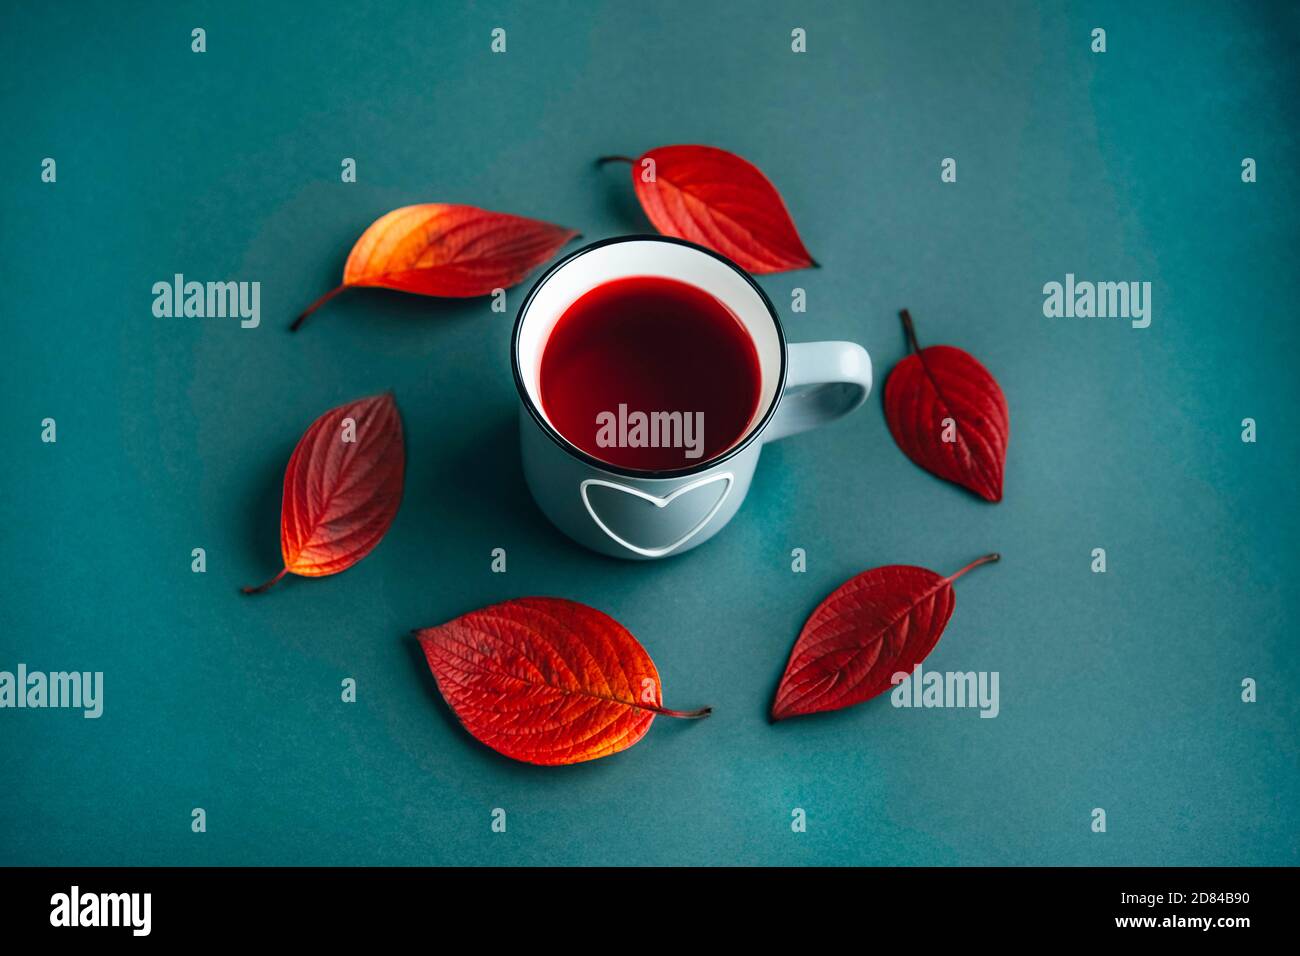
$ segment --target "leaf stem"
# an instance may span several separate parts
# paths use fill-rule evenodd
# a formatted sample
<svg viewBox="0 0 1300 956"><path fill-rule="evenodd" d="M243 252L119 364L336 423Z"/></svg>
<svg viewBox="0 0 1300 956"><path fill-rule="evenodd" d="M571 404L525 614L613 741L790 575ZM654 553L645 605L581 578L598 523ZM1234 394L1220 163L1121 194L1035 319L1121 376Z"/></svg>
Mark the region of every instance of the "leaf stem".
<svg viewBox="0 0 1300 956"><path fill-rule="evenodd" d="M315 311L321 306L344 290L348 286L344 285L339 285L318 298L294 320L290 327L290 331L297 331L304 321Z"/></svg>
<svg viewBox="0 0 1300 956"><path fill-rule="evenodd" d="M979 558L973 561L946 579L946 583L951 583L962 576L969 571L978 566L999 561L1002 557L997 553L990 553Z"/></svg>
<svg viewBox="0 0 1300 956"><path fill-rule="evenodd" d="M635 165L635 160L629 157L621 155L610 155L601 157L596 160L596 166L602 166L611 162L625 162L631 165Z"/></svg>
<svg viewBox="0 0 1300 956"><path fill-rule="evenodd" d="M712 707L708 706L692 711L679 711L660 707L652 708L657 715L686 719L695 719L707 717L712 713Z"/></svg>
<svg viewBox="0 0 1300 956"><path fill-rule="evenodd" d="M906 308L899 312L901 318L910 344L913 350L918 353L921 351L916 336L912 319L910 313Z"/></svg>
<svg viewBox="0 0 1300 956"><path fill-rule="evenodd" d="M277 583L288 573L288 569L284 568L274 577L261 585L253 587L254 586L245 587L241 589L242 593L251 595L261 593L265 591Z"/></svg>

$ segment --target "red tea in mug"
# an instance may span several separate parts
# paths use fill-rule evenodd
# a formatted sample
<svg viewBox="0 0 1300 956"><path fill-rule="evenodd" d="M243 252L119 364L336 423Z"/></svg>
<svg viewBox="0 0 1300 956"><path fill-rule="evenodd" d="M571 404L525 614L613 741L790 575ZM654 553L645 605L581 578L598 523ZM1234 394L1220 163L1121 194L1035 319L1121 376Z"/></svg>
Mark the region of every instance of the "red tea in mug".
<svg viewBox="0 0 1300 956"><path fill-rule="evenodd" d="M747 330L727 306L708 292L680 281L649 275L612 280L587 291L560 316L543 349L539 378L541 405L550 422L566 439L596 459L628 469L658 471L683 469L708 461L725 451L745 433L758 406L761 377L757 350Z"/></svg>

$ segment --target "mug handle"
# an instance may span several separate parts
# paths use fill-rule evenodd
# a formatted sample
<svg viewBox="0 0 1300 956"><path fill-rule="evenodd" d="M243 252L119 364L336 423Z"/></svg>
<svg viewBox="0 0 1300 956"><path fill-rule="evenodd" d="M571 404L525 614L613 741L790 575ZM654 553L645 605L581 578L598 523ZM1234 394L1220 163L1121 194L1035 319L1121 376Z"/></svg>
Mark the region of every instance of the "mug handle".
<svg viewBox="0 0 1300 956"><path fill-rule="evenodd" d="M872 362L866 350L856 343L841 341L789 344L786 386L776 413L764 433L763 442L770 442L826 424L847 414L863 404L872 388Z"/></svg>

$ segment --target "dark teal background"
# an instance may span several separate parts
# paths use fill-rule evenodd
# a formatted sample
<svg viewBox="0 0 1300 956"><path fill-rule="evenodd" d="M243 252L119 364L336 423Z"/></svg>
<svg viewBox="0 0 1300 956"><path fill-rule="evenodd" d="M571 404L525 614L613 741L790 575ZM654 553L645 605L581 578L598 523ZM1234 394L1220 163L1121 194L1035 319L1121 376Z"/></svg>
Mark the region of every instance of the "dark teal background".
<svg viewBox="0 0 1300 956"><path fill-rule="evenodd" d="M703 4L338 4L259 3L6 5L0 39L4 139L0 303L4 350L0 669L104 671L105 713L0 710L0 862L30 864L736 864L1297 864L1297 463L1297 8L1259 3ZM298 310L336 282L352 240L387 209L424 200L468 203L571 225L590 239L647 230L624 167L595 169L595 157L693 141L729 148L758 164L781 190L820 269L760 277L795 340L859 340L876 360L878 392L851 419L767 449L746 506L722 535L682 558L625 564L582 551L547 525L522 486L507 343L520 286L503 316L482 300L442 302L374 290L336 298L296 337L284 329ZM515 595L565 595L610 612L639 637L659 666L669 707L715 706L707 722L658 721L632 751L581 766L547 769L512 763L478 744L455 724L408 632ZM927 666L1001 672L1001 716L988 721L971 710L894 710L886 697L834 714L770 725L765 712L802 620L835 585L869 566L913 562L947 573L991 549L1005 558L959 581L953 620ZM236 592L278 571L279 480L297 437L327 407L392 387L404 414L409 454L405 502L386 540L358 566L329 580L292 579L256 599ZM992 506L917 469L891 441L878 390L906 347L895 311L910 307L924 343L966 347L998 376L1012 409L1005 502ZM1070 271L1081 279L1151 281L1155 320L1145 331L1120 320L1043 318L1041 287ZM174 275L262 282L262 324L152 317L151 285ZM508 29L508 54L488 52L493 27ZM357 158L359 182L340 183L341 158ZM494 547L508 549L509 574L489 572ZM807 314L790 314L791 288L807 289ZM939 162L958 159L958 183L940 183ZM207 549L207 574L190 573L191 548ZM490 832L491 808L508 810L508 833ZM808 53L789 52L794 26L808 30ZM1094 26L1108 30L1108 53L1089 52ZM1240 702L1242 678L1258 680L1258 704ZM1108 573L1089 572L1092 548L1107 549ZM808 573L790 573L793 547L808 550ZM1244 156L1258 160L1258 184L1240 182ZM1108 833L1090 832L1092 807L1107 809ZM58 420L58 444L39 441L44 417ZM58 160L57 184L39 181L44 156ZM207 29L208 53L189 51L194 26ZM207 809L208 832L191 833L191 808ZM1258 444L1239 440L1246 416L1258 419ZM340 702L342 678L356 678L360 700ZM808 832L791 832L791 808L807 810Z"/></svg>

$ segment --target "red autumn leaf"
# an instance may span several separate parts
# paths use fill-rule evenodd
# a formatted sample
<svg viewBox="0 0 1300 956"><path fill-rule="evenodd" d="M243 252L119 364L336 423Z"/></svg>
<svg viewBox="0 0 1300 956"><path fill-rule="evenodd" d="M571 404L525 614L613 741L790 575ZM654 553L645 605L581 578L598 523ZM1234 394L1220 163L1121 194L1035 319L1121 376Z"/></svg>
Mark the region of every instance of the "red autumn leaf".
<svg viewBox="0 0 1300 956"><path fill-rule="evenodd" d="M327 411L310 426L298 443L286 468L283 485L281 540L284 569L262 586L244 588L244 593L260 593L289 573L310 577L330 575L345 570L366 556L380 541L395 518L403 492L405 457L402 423L391 393L357 400Z"/></svg>
<svg viewBox="0 0 1300 956"><path fill-rule="evenodd" d="M570 764L605 757L632 746L645 734L656 715L689 718L708 716L712 708L684 713L663 708L659 675L647 652L625 628L602 612L570 600L540 597L511 600L463 615L443 625L416 632L440 691L465 728L483 743L512 759L543 765Z"/></svg>
<svg viewBox="0 0 1300 956"><path fill-rule="evenodd" d="M932 651L951 615L955 600L951 583L974 567L1000 559L996 553L978 559L947 578L921 567L897 565L875 568L859 574L832 592L808 618L795 644L770 711L773 720L847 707L875 697L890 687L894 673L908 673Z"/></svg>
<svg viewBox="0 0 1300 956"><path fill-rule="evenodd" d="M348 287L381 287L431 296L459 298L487 295L497 288L510 288L523 280L530 271L553 256L565 243L578 235L576 231L536 220L459 205L432 203L398 208L377 219L357 240L345 265L342 284L319 298L295 320L290 329L296 330L315 309Z"/></svg>
<svg viewBox="0 0 1300 956"><path fill-rule="evenodd" d="M989 371L969 353L954 347L942 345L919 348L909 312L900 313L914 354L903 358L890 373L884 390L884 409L891 432L900 448L917 464L941 478L963 486L991 502L1000 502L1003 492L1003 474L1009 434L1009 412L1003 392Z"/></svg>
<svg viewBox="0 0 1300 956"><path fill-rule="evenodd" d="M599 162L622 161L631 163L635 192L650 221L660 233L688 240L717 251L752 273L769 273L817 265L804 246L778 191L759 169L739 156L710 146L678 145L652 149L635 160L625 157L606 157Z"/></svg>

